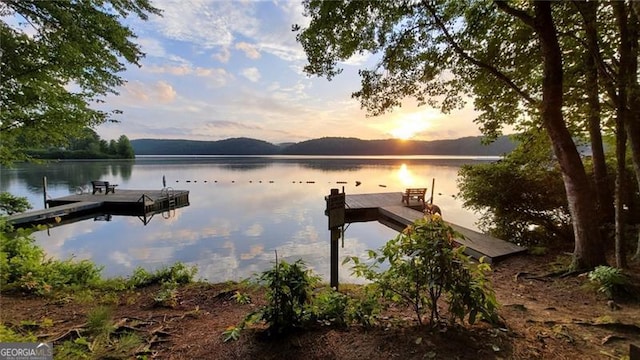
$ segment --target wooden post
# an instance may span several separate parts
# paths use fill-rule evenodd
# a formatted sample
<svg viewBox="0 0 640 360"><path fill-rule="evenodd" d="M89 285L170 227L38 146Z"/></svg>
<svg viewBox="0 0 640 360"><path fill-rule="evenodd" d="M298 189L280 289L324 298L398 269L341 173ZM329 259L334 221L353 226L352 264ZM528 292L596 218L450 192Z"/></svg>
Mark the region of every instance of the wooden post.
<svg viewBox="0 0 640 360"><path fill-rule="evenodd" d="M345 192L339 193L339 189L331 189L331 192L329 196L325 197L326 203L326 211L325 213L328 217L328 225L330 232L330 286L337 290L339 283L338 279L339 261L339 246L338 241L342 233L341 228L345 222Z"/></svg>
<svg viewBox="0 0 640 360"><path fill-rule="evenodd" d="M329 231L331 231L330 256L330 286L336 290L338 290L339 282L338 278L339 266L339 248L338 241L340 237L340 228L333 228Z"/></svg>
<svg viewBox="0 0 640 360"><path fill-rule="evenodd" d="M47 199L47 180L46 176L43 176L43 197L44 207L45 209L48 208Z"/></svg>
<svg viewBox="0 0 640 360"><path fill-rule="evenodd" d="M432 205L433 205L434 199L434 192L435 182L435 178L432 178L431 196L430 203Z"/></svg>

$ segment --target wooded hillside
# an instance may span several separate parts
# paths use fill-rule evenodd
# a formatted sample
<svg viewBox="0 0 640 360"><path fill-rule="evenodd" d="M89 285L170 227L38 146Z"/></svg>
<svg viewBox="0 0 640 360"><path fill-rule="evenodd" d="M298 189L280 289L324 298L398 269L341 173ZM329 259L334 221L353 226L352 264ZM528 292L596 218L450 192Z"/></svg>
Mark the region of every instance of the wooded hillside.
<svg viewBox="0 0 640 360"><path fill-rule="evenodd" d="M160 139L138 139L130 141L137 155L274 155L278 154L287 155L455 155L500 156L511 151L515 148L516 143L507 136L500 137L490 145L483 145L481 136L447 140L425 141L401 140L392 139L384 140L364 140L353 138L325 137L282 146L275 145L261 140L245 138L236 138L217 141L168 140Z"/></svg>

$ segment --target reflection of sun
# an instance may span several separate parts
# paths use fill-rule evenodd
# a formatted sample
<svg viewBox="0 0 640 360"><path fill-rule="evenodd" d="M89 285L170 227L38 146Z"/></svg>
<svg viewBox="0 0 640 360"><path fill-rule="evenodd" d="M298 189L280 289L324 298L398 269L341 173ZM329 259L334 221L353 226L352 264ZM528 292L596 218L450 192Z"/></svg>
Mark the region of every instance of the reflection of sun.
<svg viewBox="0 0 640 360"><path fill-rule="evenodd" d="M425 130L430 127L429 122L437 116L430 111L423 111L404 115L396 121L395 126L390 132L393 137L397 139L407 140L414 137Z"/></svg>

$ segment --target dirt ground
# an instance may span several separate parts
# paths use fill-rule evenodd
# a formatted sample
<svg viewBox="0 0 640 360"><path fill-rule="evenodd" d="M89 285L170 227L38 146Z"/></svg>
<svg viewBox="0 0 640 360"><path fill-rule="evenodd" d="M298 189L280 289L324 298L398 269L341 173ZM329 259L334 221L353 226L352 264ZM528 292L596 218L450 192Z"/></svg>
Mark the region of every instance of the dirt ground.
<svg viewBox="0 0 640 360"><path fill-rule="evenodd" d="M252 292L253 304L240 305L232 297L238 286L234 284L193 284L179 288L176 307L170 308L154 306L154 298L159 289L155 287L103 297L94 301L82 301L78 299L30 297L17 294L2 294L0 315L2 322L17 331L26 331L24 323L49 324L29 328L44 341L54 341L54 348L64 340L73 338L76 330L86 325L86 314L108 298L113 310L113 320L119 327L138 332L151 348L147 358L168 359L409 359L621 359L629 355L630 344L640 345L640 301L636 300L618 300L614 304L585 286L586 276L554 277L539 277L552 271L556 256L536 256L524 255L508 259L494 266L492 281L501 305L500 314L505 323L504 327L493 328L485 324L452 328L445 331L431 331L425 327L419 327L410 311L394 308L385 312L375 327L368 329L358 326L342 329L322 327L277 338L265 338L261 328L246 328L238 341L224 343L221 335L229 326L237 324L248 312L263 303L262 293ZM640 274L640 267L636 263L633 273Z"/></svg>

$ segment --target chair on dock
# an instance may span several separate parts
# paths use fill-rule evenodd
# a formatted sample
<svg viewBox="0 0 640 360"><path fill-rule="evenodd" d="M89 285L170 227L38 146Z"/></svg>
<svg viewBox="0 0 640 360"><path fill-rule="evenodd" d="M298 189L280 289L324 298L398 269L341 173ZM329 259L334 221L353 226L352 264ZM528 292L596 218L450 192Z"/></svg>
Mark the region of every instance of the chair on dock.
<svg viewBox="0 0 640 360"><path fill-rule="evenodd" d="M427 189L428 188L407 188L403 194L402 195L402 202L407 204L408 207L410 204L410 200L414 199L421 202L424 208L425 204L425 196Z"/></svg>
<svg viewBox="0 0 640 360"><path fill-rule="evenodd" d="M96 192L98 192L102 193L104 188L105 194L105 195L109 193L109 192L114 193L115 193L115 187L119 186L116 184L111 184L107 181L91 181L92 186L93 190L92 189L92 194L96 194Z"/></svg>

